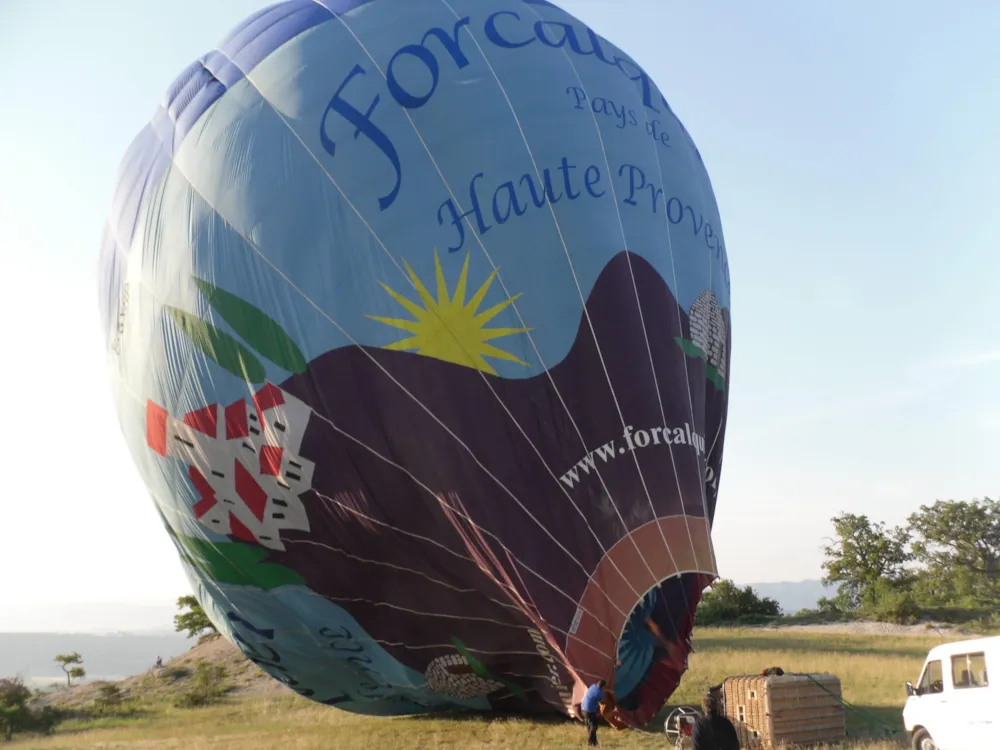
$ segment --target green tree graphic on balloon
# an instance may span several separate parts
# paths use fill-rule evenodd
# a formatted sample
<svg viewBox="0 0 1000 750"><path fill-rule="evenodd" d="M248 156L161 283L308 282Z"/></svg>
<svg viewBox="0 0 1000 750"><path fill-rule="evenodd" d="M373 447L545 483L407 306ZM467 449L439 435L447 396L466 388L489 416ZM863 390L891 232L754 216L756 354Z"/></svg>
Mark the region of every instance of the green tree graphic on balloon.
<svg viewBox="0 0 1000 750"><path fill-rule="evenodd" d="M458 653L435 658L428 666L425 676L429 688L447 696L463 699L468 699L487 695L501 689L506 689L513 695L522 700L526 697L525 690L521 685L493 672L475 657L459 638L452 636L451 640Z"/></svg>
<svg viewBox="0 0 1000 750"><path fill-rule="evenodd" d="M285 370L297 374L305 372L308 364L301 350L279 324L260 309L233 294L200 279L193 279L215 313L258 354ZM192 314L174 307L166 306L167 311L187 337L203 354L222 368L246 382L257 384L263 383L267 377L264 366L255 354L235 337Z"/></svg>
<svg viewBox="0 0 1000 750"><path fill-rule="evenodd" d="M306 585L302 576L285 566L267 560L268 550L237 541L221 544L215 544L205 539L179 535L167 524L167 531L174 540L181 558L184 562L210 579L221 584L252 587L267 591L286 585Z"/></svg>

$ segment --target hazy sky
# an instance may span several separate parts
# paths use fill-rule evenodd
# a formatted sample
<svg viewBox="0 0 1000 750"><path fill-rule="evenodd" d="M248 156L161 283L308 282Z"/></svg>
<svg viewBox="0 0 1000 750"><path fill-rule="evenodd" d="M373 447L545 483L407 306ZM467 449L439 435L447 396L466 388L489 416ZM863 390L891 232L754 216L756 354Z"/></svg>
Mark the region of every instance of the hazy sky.
<svg viewBox="0 0 1000 750"><path fill-rule="evenodd" d="M821 545L832 515L846 509L898 523L920 504L944 497L969 498L998 492L1000 337L1000 194L999 3L967 0L954 8L926 0L807 2L799 0L561 0L565 7L629 53L650 72L697 143L713 180L730 255L734 325L731 406L715 538L722 575L744 582L818 578ZM96 260L118 162L176 74L262 3L258 0L0 0L0 223L3 427L0 438L7 469L0 506L0 570L4 571L2 610L61 601L169 602L188 589L186 579L128 455L114 415L97 313Z"/></svg>

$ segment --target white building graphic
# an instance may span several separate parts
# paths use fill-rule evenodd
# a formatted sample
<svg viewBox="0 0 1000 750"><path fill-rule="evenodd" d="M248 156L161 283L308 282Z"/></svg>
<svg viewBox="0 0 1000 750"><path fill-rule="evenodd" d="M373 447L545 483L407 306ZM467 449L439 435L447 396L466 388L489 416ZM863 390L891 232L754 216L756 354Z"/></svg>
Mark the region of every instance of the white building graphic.
<svg viewBox="0 0 1000 750"><path fill-rule="evenodd" d="M488 695L504 687L502 683L479 677L461 654L456 654L439 657L431 661L425 672L425 679L428 687L438 693L452 698L469 699Z"/></svg>
<svg viewBox="0 0 1000 750"><path fill-rule="evenodd" d="M313 410L295 397L269 382L249 399L237 401L225 407L215 404L190 412L179 419L169 415L164 408L151 401L147 402L146 424L148 447L163 456L177 459L188 465L189 478L201 498L192 508L196 518L213 531L272 549L284 550L280 532L285 529L309 531L309 523L300 495L312 488L314 464L300 455L304 432Z"/></svg>
<svg viewBox="0 0 1000 750"><path fill-rule="evenodd" d="M727 333L725 320L715 294L710 290L705 290L696 299L689 312L691 336L691 341L706 354L708 363L716 367L722 380L726 379L726 349Z"/></svg>

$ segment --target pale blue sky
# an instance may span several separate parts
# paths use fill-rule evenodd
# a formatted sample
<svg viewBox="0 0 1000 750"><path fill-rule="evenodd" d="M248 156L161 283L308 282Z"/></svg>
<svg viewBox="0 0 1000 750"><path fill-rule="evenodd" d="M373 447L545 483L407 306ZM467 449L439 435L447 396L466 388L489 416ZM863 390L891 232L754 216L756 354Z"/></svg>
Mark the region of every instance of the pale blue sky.
<svg viewBox="0 0 1000 750"><path fill-rule="evenodd" d="M967 498L1000 492L996 466L1000 437L1000 327L996 323L1000 294L1000 100L997 96L1000 3L968 0L953 9L925 0L840 0L834 3L725 0L561 0L564 6L645 65L691 133L711 172L730 255L734 333L731 412L715 538L722 574L742 582L819 578L820 546L832 515L846 509L898 523L919 504L943 497ZM47 0L0 0L0 255L2 262L3 361L5 493L0 503L0 570L24 569L28 575L5 577L5 606L64 601L169 602L188 587L120 436L110 399L97 311L96 260L118 162L176 74L262 3L257 0Z"/></svg>

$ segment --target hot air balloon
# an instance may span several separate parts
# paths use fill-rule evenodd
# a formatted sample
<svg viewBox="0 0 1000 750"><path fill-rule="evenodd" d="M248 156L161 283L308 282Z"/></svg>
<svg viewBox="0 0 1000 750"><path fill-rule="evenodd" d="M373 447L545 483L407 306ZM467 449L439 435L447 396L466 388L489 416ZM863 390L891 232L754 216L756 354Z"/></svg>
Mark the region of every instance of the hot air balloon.
<svg viewBox="0 0 1000 750"><path fill-rule="evenodd" d="M617 726L642 726L659 710L685 671L695 607L717 570L711 537L723 451L730 372L730 277L718 209L702 157L655 83L629 55L548 0L287 0L258 12L180 74L123 159L99 261L100 303L113 395L124 438L204 608L221 632L270 675L315 701L363 714L394 715L460 708L574 715L587 684L613 675L617 701L608 713Z"/></svg>

